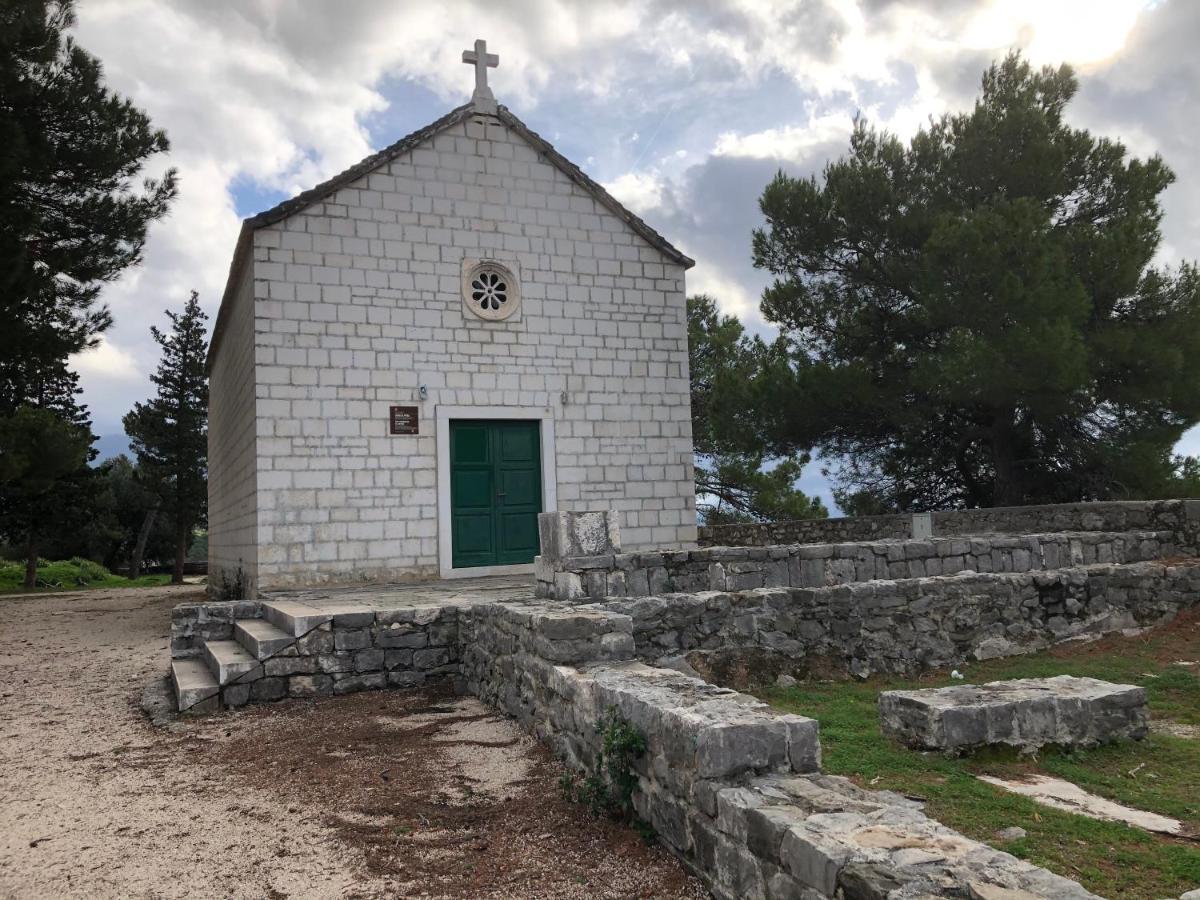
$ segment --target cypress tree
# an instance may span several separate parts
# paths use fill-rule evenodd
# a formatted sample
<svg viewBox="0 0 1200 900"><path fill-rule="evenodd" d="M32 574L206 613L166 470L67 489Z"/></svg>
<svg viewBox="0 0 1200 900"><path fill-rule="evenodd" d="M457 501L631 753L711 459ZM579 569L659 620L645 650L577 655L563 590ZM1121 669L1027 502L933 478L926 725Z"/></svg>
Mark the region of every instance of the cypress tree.
<svg viewBox="0 0 1200 900"><path fill-rule="evenodd" d="M193 530L205 520L207 494L207 436L208 380L206 368L207 341L204 322L208 319L199 306L197 293L193 291L181 314L165 311L172 325L168 334L152 326L151 332L163 355L152 379L157 388L156 395L145 403L138 403L122 420L140 469L161 500L161 514L171 517L175 530L175 558L173 582L182 583L184 563Z"/></svg>

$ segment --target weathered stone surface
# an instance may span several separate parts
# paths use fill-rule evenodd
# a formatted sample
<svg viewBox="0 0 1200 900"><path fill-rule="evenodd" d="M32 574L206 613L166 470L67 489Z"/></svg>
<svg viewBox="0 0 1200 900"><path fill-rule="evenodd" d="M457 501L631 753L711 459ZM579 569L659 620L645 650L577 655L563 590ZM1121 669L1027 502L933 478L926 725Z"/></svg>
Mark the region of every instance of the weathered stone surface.
<svg viewBox="0 0 1200 900"><path fill-rule="evenodd" d="M566 557L588 557L620 552L619 512L613 511L580 512L554 511L539 514L538 519L541 553L545 559L556 560Z"/></svg>
<svg viewBox="0 0 1200 900"><path fill-rule="evenodd" d="M251 683L233 684L223 687L221 694L221 699L225 706L230 707L238 707L247 704L251 697Z"/></svg>
<svg viewBox="0 0 1200 900"><path fill-rule="evenodd" d="M371 647L372 639L370 631L364 628L358 629L334 630L334 645L337 650L359 650Z"/></svg>
<svg viewBox="0 0 1200 900"><path fill-rule="evenodd" d="M998 534L1028 534L1077 531L1170 530L1192 539L1182 543L1187 552L1200 552L1197 541L1200 537L1200 500L1166 500L1162 501L1117 501L943 511L932 513L933 534L938 537ZM699 528L699 542L702 547L832 543L843 541L903 540L911 537L912 522L909 514L760 523L742 523Z"/></svg>
<svg viewBox="0 0 1200 900"><path fill-rule="evenodd" d="M312 675L292 675L288 680L288 694L293 697L303 697L323 695L332 693L333 687L333 679L330 675L314 674Z"/></svg>
<svg viewBox="0 0 1200 900"><path fill-rule="evenodd" d="M280 677L266 677L254 682L250 685L251 691L251 699L258 701L265 701L278 700L288 695L288 679Z"/></svg>
<svg viewBox="0 0 1200 900"><path fill-rule="evenodd" d="M265 660L266 676L229 698L232 702L422 685L427 679L448 677L513 716L550 745L572 768L593 770L601 749L596 723L611 709L635 727L646 740L646 753L633 762L639 783L633 799L637 814L649 822L663 844L700 872L716 898L967 897L967 885L1004 886L1036 897L1082 898L1091 896L1066 880L989 849L926 819L918 804L887 792L862 790L844 779L821 775L817 722L802 716L778 714L760 700L700 680L683 672L650 666L636 659L652 647L659 656L695 647L754 641L773 652L808 653L832 640L861 641L866 629L888 632L892 645L866 647L863 652L885 655L903 638L918 645L927 633L901 635L889 616L932 615L933 600L916 587L888 583L854 583L817 589L766 588L747 593L646 596L592 605L541 601L482 603L452 610L437 606L377 611L370 626L359 609L320 626L327 639L305 644L297 654ZM964 617L963 596L955 595L945 614L946 627L960 632L998 620L996 616ZM652 568L681 564L685 551L644 555ZM863 561L854 556L814 556L853 568ZM755 560L773 564L784 558L761 548ZM980 726L970 715L957 725L962 734ZM1055 616L1068 614L1063 597L1052 601ZM1047 577L1030 589L1053 587L1060 582ZM1072 722L1083 716L1074 706L1066 709ZM1045 719L1045 703L1033 712Z"/></svg>
<svg viewBox="0 0 1200 900"><path fill-rule="evenodd" d="M988 535L968 541L958 538L937 538L920 541L885 541L819 545L794 545L763 547L722 547L672 553L646 552L543 560L545 570L538 580L538 595L571 601L585 596L595 600L609 596L614 584L602 575L622 572L616 586L621 595L639 596L712 590L746 591L767 587L796 588L869 583L881 578L920 579L963 572L1027 573L1047 571L1065 565L1144 562L1172 555L1178 549L1175 532L1098 532L1038 534L1022 536Z"/></svg>
<svg viewBox="0 0 1200 900"><path fill-rule="evenodd" d="M881 693L879 703L881 728L889 735L912 747L960 752L991 745L1009 745L1031 750L1049 744L1073 747L1144 737L1149 727L1144 688L1064 675L1045 679L1025 679L912 691L892 691Z"/></svg>
<svg viewBox="0 0 1200 900"><path fill-rule="evenodd" d="M607 600L594 606L632 617L637 656L647 662L695 652L793 660L802 668L814 660L861 677L876 673L914 674L925 669L958 666L971 660L1031 652L1061 641L1159 623L1200 599L1200 562L1175 565L1158 563L1108 564L1031 573L967 573L915 580L888 580L813 588L767 589L731 593L714 591Z"/></svg>
<svg viewBox="0 0 1200 900"><path fill-rule="evenodd" d="M998 841L1005 842L1009 842L1022 839L1027 836L1027 831L1019 826L1010 826L997 831L995 836Z"/></svg>
<svg viewBox="0 0 1200 900"><path fill-rule="evenodd" d="M388 672L371 672L362 674L340 673L332 676L333 680L333 693L342 694L382 688L386 687L388 683Z"/></svg>

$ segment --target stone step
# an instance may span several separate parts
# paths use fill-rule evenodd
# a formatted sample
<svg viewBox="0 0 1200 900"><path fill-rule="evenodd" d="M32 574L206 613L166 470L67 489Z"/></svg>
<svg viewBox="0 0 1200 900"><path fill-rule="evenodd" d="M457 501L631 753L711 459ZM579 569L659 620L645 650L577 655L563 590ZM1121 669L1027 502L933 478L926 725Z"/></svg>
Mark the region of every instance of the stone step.
<svg viewBox="0 0 1200 900"><path fill-rule="evenodd" d="M235 640L223 640L221 641L204 641L204 653L209 669L222 687L235 682L246 683L262 677L263 669L259 661Z"/></svg>
<svg viewBox="0 0 1200 900"><path fill-rule="evenodd" d="M259 660L263 660L280 652L293 644L297 639L284 630L264 619L247 619L235 621L234 638L250 655Z"/></svg>
<svg viewBox="0 0 1200 900"><path fill-rule="evenodd" d="M171 662L171 678L177 704L177 709L181 712L201 713L218 711L220 707L219 685L204 661L197 659L178 659Z"/></svg>
<svg viewBox="0 0 1200 900"><path fill-rule="evenodd" d="M269 622L293 637L300 637L322 624L332 621L333 613L323 612L311 606L291 601L270 601L262 604L264 616Z"/></svg>

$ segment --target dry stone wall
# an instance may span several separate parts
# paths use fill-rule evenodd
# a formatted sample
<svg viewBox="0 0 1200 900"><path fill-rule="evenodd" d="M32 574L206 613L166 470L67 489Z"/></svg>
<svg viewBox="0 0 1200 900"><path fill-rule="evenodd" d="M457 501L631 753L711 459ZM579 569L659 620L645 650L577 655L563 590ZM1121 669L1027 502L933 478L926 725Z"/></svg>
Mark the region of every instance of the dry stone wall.
<svg viewBox="0 0 1200 900"><path fill-rule="evenodd" d="M251 701L277 700L286 697L342 694L377 688L415 686L459 675L460 646L458 636L459 605L431 604L390 609L348 609L329 618L220 689L220 699L224 706L239 706ZM232 641L235 620L262 618L262 603L224 603L184 604L173 610L171 647L173 660L201 657L204 641Z"/></svg>
<svg viewBox="0 0 1200 900"><path fill-rule="evenodd" d="M924 816L918 803L887 792L865 791L844 779L820 774L818 723L801 715L777 714L759 700L681 673L639 662L648 633L647 601L628 601L629 611L546 600L339 610L268 660L254 679L226 686L222 699L228 703L416 684L430 677L449 677L520 722L544 740L578 772L596 771L603 739L596 723L611 709L645 737L646 752L634 760L634 808L667 847L699 875L720 900L851 897L868 900L899 896L964 897L1007 888L1037 898L1092 898L1081 886L973 841ZM177 620L180 653L206 632L224 638L236 614L257 611L228 604L204 604L181 610Z"/></svg>
<svg viewBox="0 0 1200 900"><path fill-rule="evenodd" d="M924 816L918 803L891 793L862 790L845 779L819 774L820 750L815 721L800 716L776 714L757 700L676 672L632 661L636 617L596 607L567 607L554 603L519 605L507 603L476 607L462 619L463 672L469 689L532 729L578 771L595 771L602 739L596 723L611 708L644 735L647 751L632 763L638 785L633 797L636 813L652 826L660 840L702 878L717 898L853 898L993 896L987 890L1023 891L1022 897L1091 898L1079 885L970 840Z"/></svg>
<svg viewBox="0 0 1200 900"><path fill-rule="evenodd" d="M1083 503L932 512L931 516L934 536L955 536L989 534L1025 534L1070 531L1172 531L1194 552L1200 552L1200 500L1166 500ZM743 523L699 528L700 546L761 546L801 543L828 543L912 538L912 516L907 514L836 518L765 523Z"/></svg>
<svg viewBox="0 0 1200 900"><path fill-rule="evenodd" d="M921 541L883 541L763 547L717 547L686 551L638 553L608 553L589 556L541 557L536 570L539 596L568 600L645 596L674 592L745 590L766 587L815 587L890 579L909 579L963 572L1025 572L1096 563L1129 563L1169 557L1178 552L1174 531L1092 532L940 538Z"/></svg>
<svg viewBox="0 0 1200 900"><path fill-rule="evenodd" d="M178 604L172 611L170 647L172 659L188 659L203 656L204 641L232 640L235 621L239 619L256 619L262 617L261 604L251 601L215 601L210 602Z"/></svg>
<svg viewBox="0 0 1200 900"><path fill-rule="evenodd" d="M1083 566L1044 572L1008 573L970 573L894 581L878 581L817 588L760 589L743 592L703 592L607 601L597 607L631 617L638 657L649 662L702 650L714 653L762 651L807 668L818 664L864 677L880 672L904 674L977 660L1035 651L1061 641L1158 624L1200 601L1200 562L1183 565L1152 563Z"/></svg>

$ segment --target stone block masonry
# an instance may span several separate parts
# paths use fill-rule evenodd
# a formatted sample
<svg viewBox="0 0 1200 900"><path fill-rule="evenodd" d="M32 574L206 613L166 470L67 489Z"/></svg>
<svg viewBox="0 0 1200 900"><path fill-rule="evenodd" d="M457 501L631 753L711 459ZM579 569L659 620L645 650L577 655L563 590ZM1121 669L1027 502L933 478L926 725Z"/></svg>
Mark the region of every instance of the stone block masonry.
<svg viewBox="0 0 1200 900"><path fill-rule="evenodd" d="M969 572L1018 573L1097 563L1127 563L1171 557L1178 551L1174 531L1135 531L1127 532L1075 532L1013 536L1002 535L899 541L883 541L761 547L722 547L674 551L631 553L606 553L555 558L546 553L537 565L538 595L562 600L597 599L709 590L736 591L767 587L817 587L885 580L900 580Z"/></svg>
<svg viewBox="0 0 1200 900"><path fill-rule="evenodd" d="M211 672L203 685L195 682L198 673L192 671L193 697L218 698L221 706L234 707L250 702L289 697L339 694L379 688L416 686L459 675L458 604L430 603L386 609L342 605L324 613L300 604L270 600L259 603L186 604L175 609L172 622L172 658L177 662L205 659Z"/></svg>
<svg viewBox="0 0 1200 900"><path fill-rule="evenodd" d="M461 618L464 677L469 689L527 726L578 771L594 771L602 739L596 724L606 709L614 709L645 736L646 753L632 764L637 778L634 807L663 843L701 877L720 900L803 898L967 897L989 891L1024 891L1021 898L1092 898L1080 885L972 841L924 816L918 804L891 793L861 790L845 779L819 774L820 748L816 722L800 716L775 714L762 702L679 673L631 660L633 620L622 612L548 604L503 604L475 607Z"/></svg>
<svg viewBox="0 0 1200 900"><path fill-rule="evenodd" d="M1165 500L1161 501L1119 501L940 511L932 513L934 536L963 536L989 534L1026 534L1073 531L1171 531L1183 552L1200 555L1200 500ZM699 545L704 546L764 546L803 543L832 543L856 541L903 540L911 537L911 514L894 514L881 516L853 517L761 523L743 523L706 527L699 529Z"/></svg>
<svg viewBox="0 0 1200 900"><path fill-rule="evenodd" d="M180 604L172 608L170 650L172 659L188 659L203 657L205 641L233 640L236 620L261 619L262 611L260 603L230 601Z"/></svg>
<svg viewBox="0 0 1200 900"><path fill-rule="evenodd" d="M1064 675L1041 679L1024 679L923 690L882 692L878 701L882 732L913 748L958 753L1003 744L1030 752L1049 744L1073 748L1130 739L1142 739L1148 732L1149 716L1144 688Z"/></svg>
<svg viewBox="0 0 1200 900"><path fill-rule="evenodd" d="M906 674L978 660L1037 651L1058 642L1160 624L1200 602L1200 562L1176 565L1153 563L1083 566L1043 572L991 574L972 573L907 580L867 582L819 588L763 589L741 592L707 592L606 600L598 607L631 617L638 657L650 662L698 651L717 655L740 651L791 662L800 669L818 666L866 677L874 673Z"/></svg>
<svg viewBox="0 0 1200 900"><path fill-rule="evenodd" d="M524 410L526 418L553 420L555 441L541 450L555 459L556 505L562 509L614 508L621 513L626 546L687 545L696 537L683 265L652 246L513 129L495 117L469 115L320 201L250 233L245 270L229 295L230 317L214 340L211 443L223 463L212 480L213 584L222 584L241 563L251 591L329 583L413 579L439 574L438 409L448 406L462 418L490 418L498 408ZM500 323L478 320L462 307L462 266L465 258L492 258L516 272L522 297L520 314ZM386 417L392 403L418 406L419 435L388 435Z"/></svg>
<svg viewBox="0 0 1200 900"><path fill-rule="evenodd" d="M230 676L219 694L224 704L418 684L429 677L451 677L540 736L577 771L590 774L597 767L602 737L596 724L610 708L643 734L647 751L634 762L636 810L669 849L699 875L720 900L902 896L961 897L1004 888L1043 898L1092 898L1081 886L970 840L927 818L914 802L886 792L863 791L844 779L821 775L818 723L800 715L778 714L760 700L637 660L639 616L620 610L550 601L473 602L462 599L374 608L347 603L326 606L284 597L236 608L231 604L181 611L177 618L180 653L194 649L184 641L203 640L204 654ZM176 659L176 684L199 704L209 703L193 686L197 659ZM234 641L223 640L223 629L201 639L203 623L231 624ZM256 613L263 618L235 619L235 613Z"/></svg>

